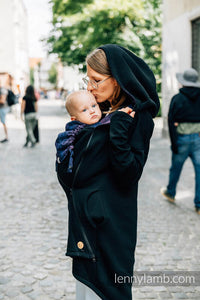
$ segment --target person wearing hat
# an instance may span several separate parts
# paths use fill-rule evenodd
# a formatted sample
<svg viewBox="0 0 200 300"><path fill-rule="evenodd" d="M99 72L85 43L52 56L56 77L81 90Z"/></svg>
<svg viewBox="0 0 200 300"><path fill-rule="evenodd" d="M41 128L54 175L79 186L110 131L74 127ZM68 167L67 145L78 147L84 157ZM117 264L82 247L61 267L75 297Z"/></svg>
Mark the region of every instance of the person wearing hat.
<svg viewBox="0 0 200 300"><path fill-rule="evenodd" d="M172 98L169 109L168 116L168 124L171 143L172 156L171 165L169 173L169 181L167 187L161 189L161 192L170 202L175 203L176 188L184 163L189 156L191 158L195 172L195 194L194 203L196 212L200 215L200 81L198 81L198 73L195 69L192 68L185 70L183 74L179 73L176 74L177 79L182 86L179 91L179 93Z"/></svg>
<svg viewBox="0 0 200 300"><path fill-rule="evenodd" d="M145 62L130 51L118 45L108 44L92 51L86 58L87 70L87 77L83 78L87 88L94 96L106 115L99 126L82 129L76 137L74 146L73 169L72 173L67 173L68 158L60 163L56 163L58 180L67 194L69 214L67 255L73 258L73 274L77 281L77 300L95 299L112 300L132 299L131 289L133 280L134 255L136 243L137 221L137 201L138 183L148 156L150 140L154 126L153 118L157 115L159 108L159 101L156 90L156 83L154 75Z"/></svg>

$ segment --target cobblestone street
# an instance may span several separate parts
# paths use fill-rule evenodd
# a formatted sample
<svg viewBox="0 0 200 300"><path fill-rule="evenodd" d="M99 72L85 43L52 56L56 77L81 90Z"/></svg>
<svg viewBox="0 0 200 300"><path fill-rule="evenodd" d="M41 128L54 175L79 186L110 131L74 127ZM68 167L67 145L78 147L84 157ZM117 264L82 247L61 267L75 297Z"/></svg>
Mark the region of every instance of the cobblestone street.
<svg viewBox="0 0 200 300"><path fill-rule="evenodd" d="M71 274L71 259L65 256L67 232L67 201L63 191L57 181L55 170L55 139L58 133L63 130L66 122L66 114L62 103L58 100L39 100L39 109L40 143L34 148L23 148L26 134L23 122L13 114L9 114L7 120L10 141L6 144L0 144L0 176L1 180L0 197L0 299L31 300L75 300L75 281ZM179 184L176 204L169 204L160 194L160 188L167 183L170 160L169 140L161 138L161 119L157 119L149 156L139 188L139 208L138 237L135 271L200 271L200 216L195 213L193 201L194 191L194 172L191 162L187 161L184 167ZM200 286L144 286L133 288L133 300L143 299L147 300L154 299L168 300L177 299L200 299ZM3 138L3 130L1 125L0 130L0 137Z"/></svg>

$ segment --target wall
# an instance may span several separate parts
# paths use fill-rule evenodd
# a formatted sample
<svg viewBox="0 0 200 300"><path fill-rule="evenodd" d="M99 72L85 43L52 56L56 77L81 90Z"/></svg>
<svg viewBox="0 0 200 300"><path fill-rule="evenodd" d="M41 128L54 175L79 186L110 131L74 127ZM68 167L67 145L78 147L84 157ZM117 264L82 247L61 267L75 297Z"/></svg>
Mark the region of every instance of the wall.
<svg viewBox="0 0 200 300"><path fill-rule="evenodd" d="M14 50L14 41L13 22L12 1L1 0L0 3L0 34L1 38L0 49L0 72L5 72L14 75L14 70L13 68L15 59Z"/></svg>
<svg viewBox="0 0 200 300"><path fill-rule="evenodd" d="M162 95L163 103L162 107L163 125L163 136L168 136L167 119L167 115L170 101L173 95L177 93L180 87L176 79L176 73L182 72L186 69L191 67L192 61L192 42L191 21L195 19L200 16L200 0L164 0L163 3L163 39L162 76Z"/></svg>
<svg viewBox="0 0 200 300"><path fill-rule="evenodd" d="M0 49L0 73L6 73L12 76L14 80L15 85L19 84L23 90L25 86L29 81L29 76L28 53L28 46L27 23L27 13L24 4L22 0L0 0L0 34L1 38Z"/></svg>

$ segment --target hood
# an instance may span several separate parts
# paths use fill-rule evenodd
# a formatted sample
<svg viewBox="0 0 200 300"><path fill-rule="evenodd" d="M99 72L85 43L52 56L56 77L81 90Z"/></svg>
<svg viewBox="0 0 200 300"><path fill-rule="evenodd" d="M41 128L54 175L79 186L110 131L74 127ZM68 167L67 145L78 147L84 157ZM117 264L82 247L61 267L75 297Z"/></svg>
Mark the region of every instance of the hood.
<svg viewBox="0 0 200 300"><path fill-rule="evenodd" d="M113 76L115 78L122 89L129 97L133 103L133 105L136 105L136 110L147 110L151 113L152 117L156 116L159 110L160 104L158 96L156 90L156 83L155 78L153 73L145 62L141 58L137 57L134 53L123 47L118 45L112 44L108 44L100 47L105 53Z"/></svg>
<svg viewBox="0 0 200 300"><path fill-rule="evenodd" d="M198 98L200 102L200 88L194 87L184 87L180 89L180 93L184 94L184 95L192 101L196 101Z"/></svg>

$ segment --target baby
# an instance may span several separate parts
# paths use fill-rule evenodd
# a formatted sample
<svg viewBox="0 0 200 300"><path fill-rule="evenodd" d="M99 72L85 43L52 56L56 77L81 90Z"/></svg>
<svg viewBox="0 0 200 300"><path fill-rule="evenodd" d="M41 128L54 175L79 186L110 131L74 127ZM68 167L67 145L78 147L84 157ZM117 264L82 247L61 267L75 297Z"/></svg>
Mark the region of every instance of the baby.
<svg viewBox="0 0 200 300"><path fill-rule="evenodd" d="M81 90L72 93L67 96L65 106L70 116L72 121L78 121L82 123L90 125L93 124L97 123L101 118L102 114L98 104L97 103L95 97L89 92L85 90Z"/></svg>
<svg viewBox="0 0 200 300"><path fill-rule="evenodd" d="M66 159L68 165L67 172L70 173L72 172L73 164L73 152L75 139L80 131L87 126L95 127L99 125L102 114L98 104L97 103L95 97L89 92L85 90L81 90L72 93L67 96L65 105L68 112L71 118L71 122L66 123L65 131L59 134L56 140L55 144L57 151L56 155L57 159L57 163L61 163Z"/></svg>

